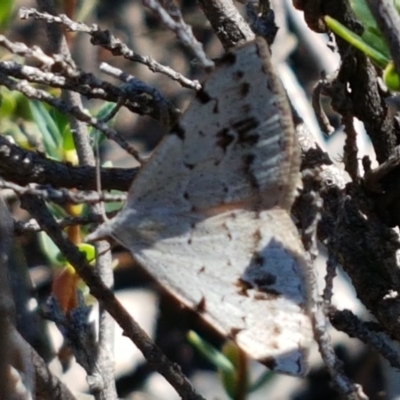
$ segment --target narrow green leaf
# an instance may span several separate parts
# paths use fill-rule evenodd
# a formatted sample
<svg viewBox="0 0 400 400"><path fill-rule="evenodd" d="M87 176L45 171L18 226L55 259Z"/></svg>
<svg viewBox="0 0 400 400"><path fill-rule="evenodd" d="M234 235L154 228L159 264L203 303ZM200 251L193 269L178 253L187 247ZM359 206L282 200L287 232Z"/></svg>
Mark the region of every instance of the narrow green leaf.
<svg viewBox="0 0 400 400"><path fill-rule="evenodd" d="M60 251L56 244L52 240L45 232L41 231L38 236L39 241L39 245L44 254L48 260L50 265L53 267L64 267L67 263L65 259L60 257L61 255Z"/></svg>
<svg viewBox="0 0 400 400"><path fill-rule="evenodd" d="M385 69L389 62L389 58L380 52L373 48L363 41L361 37L350 30L336 20L328 16L325 16L324 19L328 27L336 34L353 46L361 51L365 54L381 69Z"/></svg>
<svg viewBox="0 0 400 400"><path fill-rule="evenodd" d="M102 120L106 118L107 118L114 109L116 107L115 103L107 102L100 107L100 108L95 116L97 119ZM102 144L106 137L104 133L94 128L90 129L90 134L92 138L94 144L95 144L97 140L97 145L100 146ZM113 121L115 119L115 115L113 118L111 118L109 122Z"/></svg>
<svg viewBox="0 0 400 400"><path fill-rule="evenodd" d="M364 27L364 31L361 37L362 37L363 41L390 59L390 53L385 41L382 36L379 30L375 20L368 7L365 0L350 0L350 5L357 17Z"/></svg>
<svg viewBox="0 0 400 400"><path fill-rule="evenodd" d="M235 374L235 369L233 365L226 356L214 347L209 343L203 339L196 333L193 331L189 331L187 335L188 341L211 363L218 369L227 373Z"/></svg>
<svg viewBox="0 0 400 400"><path fill-rule="evenodd" d="M249 394L250 393L254 392L262 387L268 383L275 377L276 377L276 374L270 370L267 369L255 382L251 384L248 390Z"/></svg>
<svg viewBox="0 0 400 400"><path fill-rule="evenodd" d="M59 150L62 144L62 135L57 126L54 120L51 116L49 112L41 102L31 101L30 103L30 107L33 119L36 123L42 136L43 144L47 155L56 159L60 159L60 154Z"/></svg>

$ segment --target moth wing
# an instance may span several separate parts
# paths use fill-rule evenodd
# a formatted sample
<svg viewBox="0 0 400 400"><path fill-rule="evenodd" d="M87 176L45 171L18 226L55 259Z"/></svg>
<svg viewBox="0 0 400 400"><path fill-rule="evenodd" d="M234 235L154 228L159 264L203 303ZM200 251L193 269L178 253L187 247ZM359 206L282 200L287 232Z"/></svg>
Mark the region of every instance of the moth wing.
<svg viewBox="0 0 400 400"><path fill-rule="evenodd" d="M189 106L175 130L164 139L134 181L130 191L127 206L136 208L145 207L149 209L160 207L184 211L196 209L205 209L228 204L244 203L266 209L276 206L289 209L293 201L293 193L298 180L299 158L289 109L279 81L270 62L269 48L264 39L259 38L230 53L223 58L219 66L209 77L201 90Z"/></svg>
<svg viewBox="0 0 400 400"><path fill-rule="evenodd" d="M275 209L259 213L241 210L231 211L206 219L193 220L193 215L162 222L169 226L169 234L163 229L142 229L140 234L128 220L113 230L112 236L124 245L157 281L187 306L195 310L221 334L231 338L250 356L275 371L293 375L304 375L307 371L307 349L312 337L304 272L303 250L293 223L285 210ZM275 232L271 232L271 227L280 227Z"/></svg>
<svg viewBox="0 0 400 400"><path fill-rule="evenodd" d="M91 235L90 240L106 236L112 236L131 251L134 257L165 287L186 305L195 309L216 329L235 340L243 350L255 359L266 364L274 370L294 375L303 375L306 371L306 350L312 337L308 309L307 290L304 277L303 252L295 227L287 211L291 206L299 172L299 157L289 110L278 81L271 67L268 47L263 39L258 39L225 56L220 66L207 80L203 89L189 107L176 130L162 141L132 184L126 204L121 212L109 223L103 225Z"/></svg>

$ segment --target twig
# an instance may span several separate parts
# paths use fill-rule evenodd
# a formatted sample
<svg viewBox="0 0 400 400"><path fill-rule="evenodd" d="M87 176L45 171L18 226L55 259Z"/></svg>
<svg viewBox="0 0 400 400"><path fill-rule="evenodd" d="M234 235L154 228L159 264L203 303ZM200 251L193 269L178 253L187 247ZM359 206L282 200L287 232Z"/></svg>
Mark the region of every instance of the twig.
<svg viewBox="0 0 400 400"><path fill-rule="evenodd" d="M88 337L88 347L96 349L93 356L94 363L86 365L80 363L86 370L89 387L96 400L117 400L117 395L114 374L114 322L109 314L99 305L99 334L97 344L94 337ZM90 141L87 126L78 116L70 113L70 125L76 151L80 165L95 166L96 162ZM95 269L103 283L108 287L113 287L113 276L111 264L111 252L104 241L100 241L96 245L97 256ZM55 45L55 50L70 60L71 57L65 36L59 26L51 26L47 24L47 31L51 45ZM76 110L83 110L80 94L70 91L64 90L61 95L67 107ZM56 11L52 0L36 0L40 9L54 15ZM101 217L104 213L103 203L99 203L89 206L89 213ZM121 143L128 144L116 133L112 136ZM131 154L140 161L140 155L132 148ZM77 334L81 333L77 327ZM103 125L98 120L98 124Z"/></svg>
<svg viewBox="0 0 400 400"><path fill-rule="evenodd" d="M329 120L322 106L321 101L321 94L322 94L325 82L321 79L315 86L312 93L312 105L318 124L320 128L326 135L330 135L335 130L331 125Z"/></svg>
<svg viewBox="0 0 400 400"><path fill-rule="evenodd" d="M100 99L112 102L118 102L123 99L123 105L131 111L140 115L148 115L159 121L164 125L168 127L174 124L180 114L179 110L177 109L154 88L137 79L130 86L130 90L126 90L125 86L119 87L99 79L92 74L81 71L68 65L64 62L57 66L58 72L54 73L31 66L22 65L14 61L0 61L0 71L5 75L31 82L74 91L79 93L90 99ZM160 113L159 108L162 108L162 114ZM147 95L151 92L152 96Z"/></svg>
<svg viewBox="0 0 400 400"><path fill-rule="evenodd" d="M67 217L57 221L58 224L61 230L69 226L78 225L84 225L96 223L100 223L104 220L99 216L90 216L86 217ZM14 231L15 235L22 235L28 233L36 233L42 230L38 223L33 219L25 222L18 220L14 220Z"/></svg>
<svg viewBox="0 0 400 400"><path fill-rule="evenodd" d="M43 201L31 195L27 195L22 199L23 207L26 208L37 221L42 228L51 238L88 286L92 295L98 299L104 307L113 317L123 330L125 336L129 337L132 341L140 350L151 366L167 379L167 380L176 390L183 399L192 400L205 400L201 396L196 393L188 380L182 373L179 366L171 362L151 340L119 302L111 290L107 288L82 255L72 243L63 237L57 223L44 205Z"/></svg>
<svg viewBox="0 0 400 400"><path fill-rule="evenodd" d="M100 68L101 71L119 79L124 83L126 83L119 88L122 93L121 98L122 100L140 96L149 97L153 100L154 104L157 108L157 115L160 122L165 126L169 127L174 124L179 114L178 110L174 109L174 114L171 119L171 105L161 94L158 90L146 84L137 78L124 72L118 68L112 66L106 63L101 63Z"/></svg>
<svg viewBox="0 0 400 400"><path fill-rule="evenodd" d="M19 344L20 348L30 355L32 360L35 376L35 396L34 398L42 400L52 400L56 399L61 400L76 400L75 396L72 394L62 381L61 381L50 371L45 362L39 355L25 340L15 329L12 331L14 342Z"/></svg>
<svg viewBox="0 0 400 400"><path fill-rule="evenodd" d="M225 50L228 50L238 45L254 39L255 36L249 26L240 14L231 0L199 0L199 5L211 24L215 33L221 42Z"/></svg>
<svg viewBox="0 0 400 400"><path fill-rule="evenodd" d="M11 79L2 73L0 73L0 83L9 89L18 91L24 94L27 98L42 101L56 108L61 112L72 116L78 120L99 130L105 134L107 138L116 142L126 151L138 160L142 160L137 151L115 130L111 128L106 124L100 121L94 117L89 115L80 107L71 105L66 102L55 97L43 90L34 88L25 81L16 82Z"/></svg>
<svg viewBox="0 0 400 400"><path fill-rule="evenodd" d="M0 188L11 189L20 195L26 194L28 193L37 195L47 200L50 200L62 204L70 203L75 204L97 204L102 201L107 202L122 202L126 200L126 195L115 195L95 192L95 191L90 192L84 191L86 192L69 191L65 189L54 189L48 186L44 187L33 184L27 187L23 187L16 184L4 181L0 177Z"/></svg>
<svg viewBox="0 0 400 400"><path fill-rule="evenodd" d="M94 167L88 166L74 166L50 159L39 153L23 149L13 143L6 137L0 135L0 174L4 180L16 183L23 186L33 183L45 185L49 185L54 188L62 187L67 188L75 188L83 190L96 190L96 171ZM100 168L101 183L104 190L116 190L127 191L136 174L137 169L111 168Z"/></svg>
<svg viewBox="0 0 400 400"><path fill-rule="evenodd" d="M327 304L331 304L333 295L333 281L337 273L337 264L331 252L328 252L328 258L326 262L326 266L325 285L323 292L322 298L324 303Z"/></svg>
<svg viewBox="0 0 400 400"><path fill-rule="evenodd" d="M158 0L142 0L142 4L153 12L161 21L166 27L175 33L178 39L184 46L188 48L194 53L202 67L207 68L214 68L214 62L207 58L203 48L202 44L197 41L193 34L191 27L186 24L178 7L174 4L172 0L164 0L162 6Z"/></svg>
<svg viewBox="0 0 400 400"><path fill-rule="evenodd" d="M57 57L57 55L51 56L45 54L41 48L36 46L30 49L26 44L19 42L15 43L6 38L4 35L0 35L0 46L8 50L12 53L19 56L32 58L38 61L48 69L50 70L55 64L64 63L64 57Z"/></svg>
<svg viewBox="0 0 400 400"><path fill-rule="evenodd" d="M46 13L41 13L34 9L21 8L20 15L21 19L33 18L39 20L44 20L50 23L54 23L61 24L71 31L77 31L89 34L92 38L92 44L100 46L110 51L115 56L121 55L126 59L137 62L147 66L151 71L164 74L165 75L181 84L182 86L190 89L199 90L201 86L199 82L191 80L169 67L160 64L150 57L140 55L132 50L125 44L115 37L107 30L102 30L96 25L89 26L83 23L74 22L63 14L56 16Z"/></svg>
<svg viewBox="0 0 400 400"><path fill-rule="evenodd" d="M7 209L7 207L2 197L0 197L0 338L2 349L2 355L0 358L0 384L2 397L13 399L28 399L32 397L34 378L32 371L32 364L30 354L19 347L13 340L13 336L12 332L16 314L16 309L13 297L8 270L9 259L12 237L12 219ZM17 367L17 361L20 357L20 362Z"/></svg>
<svg viewBox="0 0 400 400"><path fill-rule="evenodd" d="M398 351L388 335L383 332L375 332L370 329L367 323L360 321L358 317L349 310L338 310L332 306L329 308L329 318L333 326L337 329L346 333L351 337L357 338L379 352L383 357L387 359L391 366L397 369L400 369L400 355Z"/></svg>
<svg viewBox="0 0 400 400"><path fill-rule="evenodd" d="M324 306L319 295L314 270L314 262L318 254L317 243L317 225L320 218L320 214L322 207L322 201L314 188L316 182L319 187L319 177L309 171L305 171L303 178L305 192L302 196L303 201L309 204L308 208L308 216L305 212L304 214L309 221L303 222L303 241L307 255L307 276L311 294L311 313L313 326L314 338L318 344L319 350L332 380L332 382L336 390L347 399L367 399L360 386L355 384L347 377L342 368L342 362L337 358L332 345L330 336L327 330L326 318L324 310Z"/></svg>
<svg viewBox="0 0 400 400"><path fill-rule="evenodd" d="M346 135L346 138L343 150L343 158L345 169L349 174L353 181L356 182L359 177L358 159L357 157L358 153L357 140L357 133L354 127L353 117L350 113L342 114L342 122L344 126L344 131Z"/></svg>

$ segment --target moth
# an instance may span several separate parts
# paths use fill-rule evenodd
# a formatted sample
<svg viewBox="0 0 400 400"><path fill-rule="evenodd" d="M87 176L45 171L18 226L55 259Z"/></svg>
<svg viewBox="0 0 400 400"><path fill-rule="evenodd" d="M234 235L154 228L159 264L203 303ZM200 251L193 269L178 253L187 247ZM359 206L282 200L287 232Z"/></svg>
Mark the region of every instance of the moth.
<svg viewBox="0 0 400 400"><path fill-rule="evenodd" d="M89 241L110 236L129 249L135 259L161 284L185 305L195 310L220 333L233 340L249 356L277 372L301 376L307 373L307 353L312 335L304 251L290 213L299 179L300 157L289 107L279 80L271 64L269 48L263 38L257 38L223 57L218 67L208 78L173 131L164 138L132 183L126 203L119 213L88 236Z"/></svg>

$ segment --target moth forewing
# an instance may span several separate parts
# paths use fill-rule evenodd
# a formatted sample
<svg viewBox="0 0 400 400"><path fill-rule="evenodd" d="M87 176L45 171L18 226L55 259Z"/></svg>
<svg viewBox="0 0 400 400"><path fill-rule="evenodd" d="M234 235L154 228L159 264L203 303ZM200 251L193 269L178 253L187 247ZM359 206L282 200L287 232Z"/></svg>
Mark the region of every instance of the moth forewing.
<svg viewBox="0 0 400 400"><path fill-rule="evenodd" d="M202 90L191 103L174 131L164 138L133 182L125 206L113 220L89 235L89 240L109 234L130 250L134 258L160 283L186 305L200 312L201 316L220 332L233 340L250 356L276 371L294 375L304 375L307 370L307 350L312 337L307 281L304 266L304 252L296 229L289 214L299 176L299 154L289 108L278 79L271 65L268 46L263 39L258 38L224 57L218 68L207 78Z"/></svg>

